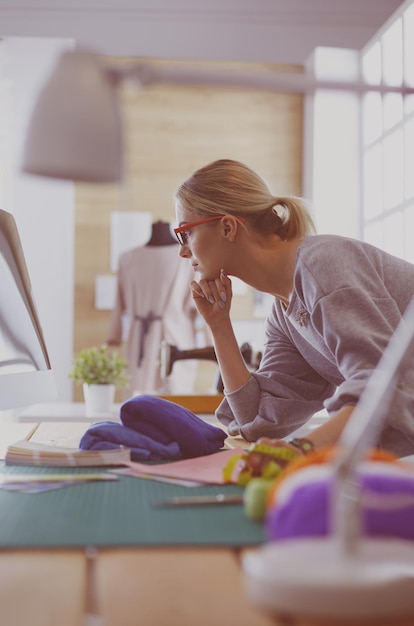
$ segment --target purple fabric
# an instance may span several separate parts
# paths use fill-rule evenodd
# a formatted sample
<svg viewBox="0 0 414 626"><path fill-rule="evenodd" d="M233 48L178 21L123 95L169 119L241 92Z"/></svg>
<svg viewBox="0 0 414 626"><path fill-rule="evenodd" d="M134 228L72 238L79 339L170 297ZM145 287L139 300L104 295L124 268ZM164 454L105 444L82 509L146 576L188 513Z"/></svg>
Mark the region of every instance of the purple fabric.
<svg viewBox="0 0 414 626"><path fill-rule="evenodd" d="M133 461L148 460L175 460L207 455L216 452L223 446L226 434L222 429L207 423L187 409L177 404L158 397L146 395L139 395L128 400L121 406L120 413L121 424L107 421L95 423L86 431L79 444L81 449L102 449L115 448L121 445L131 448L131 457Z"/></svg>
<svg viewBox="0 0 414 626"><path fill-rule="evenodd" d="M371 536L390 536L405 539L414 540L414 476L366 475L362 477L363 490L369 494L370 500L375 496L380 504L378 508L362 503L361 526L363 534ZM290 495L287 501L280 504L276 502L269 510L266 517L266 531L269 540L282 540L297 537L324 536L331 533L331 527L329 506L332 481L325 479L298 486ZM403 496L405 503L397 507L398 496ZM387 511L386 502L390 503ZM396 500L393 504L393 495Z"/></svg>
<svg viewBox="0 0 414 626"><path fill-rule="evenodd" d="M81 439L79 445L80 449L100 450L111 449L123 446L131 449L131 459L134 461L153 460L174 460L182 458L180 448L177 442L162 443L152 439L118 423L107 421L103 421L94 424L87 430Z"/></svg>

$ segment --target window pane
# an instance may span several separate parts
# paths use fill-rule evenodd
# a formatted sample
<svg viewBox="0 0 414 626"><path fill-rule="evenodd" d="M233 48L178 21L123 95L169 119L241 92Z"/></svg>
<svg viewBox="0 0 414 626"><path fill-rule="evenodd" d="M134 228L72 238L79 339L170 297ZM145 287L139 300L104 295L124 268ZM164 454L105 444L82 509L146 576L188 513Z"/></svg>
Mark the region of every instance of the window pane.
<svg viewBox="0 0 414 626"><path fill-rule="evenodd" d="M414 65L413 61L414 57L414 3L404 12L404 72L405 82L414 87Z"/></svg>
<svg viewBox="0 0 414 626"><path fill-rule="evenodd" d="M363 98L362 116L363 132L363 140L365 145L368 145L380 137L383 131L382 122L382 99L380 94L372 92L373 93L367 93Z"/></svg>
<svg viewBox="0 0 414 626"><path fill-rule="evenodd" d="M403 199L403 135L400 129L394 132L384 139L384 208L388 209L401 203Z"/></svg>
<svg viewBox="0 0 414 626"><path fill-rule="evenodd" d="M405 130L405 154L404 156L405 160L404 164L405 194L405 199L414 198L414 119L412 119L406 123Z"/></svg>
<svg viewBox="0 0 414 626"><path fill-rule="evenodd" d="M408 113L414 111L414 94L410 94L405 96L404 103L405 112Z"/></svg>
<svg viewBox="0 0 414 626"><path fill-rule="evenodd" d="M389 129L400 121L401 121L403 114L403 99L402 94L390 93L388 94L384 94L383 104L384 118L384 128Z"/></svg>
<svg viewBox="0 0 414 626"><path fill-rule="evenodd" d="M397 256L405 258L414 263L414 115L414 96L403 96L397 93L379 94L372 93L364 96L362 100L362 131L363 155L363 203L362 212L363 234L365 240ZM404 82L408 85L414 87L414 2L412 2L403 15L395 20L363 56L361 60L362 74L364 80L373 84L381 83L391 86L400 86Z"/></svg>
<svg viewBox="0 0 414 626"><path fill-rule="evenodd" d="M362 56L362 71L363 79L367 82L372 84L376 84L380 83L382 78L381 61L381 47L379 42L377 42Z"/></svg>
<svg viewBox="0 0 414 626"><path fill-rule="evenodd" d="M392 85L398 85L402 84L403 74L402 34L402 21L400 17L392 24L382 37L383 65L383 80L385 84Z"/></svg>
<svg viewBox="0 0 414 626"><path fill-rule="evenodd" d="M382 221L380 222L376 222L372 224L364 226L364 240L371 244L383 249L383 225Z"/></svg>
<svg viewBox="0 0 414 626"><path fill-rule="evenodd" d="M407 85L414 87L414 3L405 11L404 18L404 78ZM405 96L405 109L407 113L414 110L414 95Z"/></svg>
<svg viewBox="0 0 414 626"><path fill-rule="evenodd" d="M364 158L363 212L364 219L369 220L381 214L383 207L383 187L382 183L383 179L382 144L377 144L367 151Z"/></svg>
<svg viewBox="0 0 414 626"><path fill-rule="evenodd" d="M404 99L404 105L405 111L407 114L413 111L414 111L414 94L408 94L410 95L406 95Z"/></svg>
<svg viewBox="0 0 414 626"><path fill-rule="evenodd" d="M406 209L405 216L405 245L404 256L409 262L414 263L414 240L413 236L414 228L414 204Z"/></svg>
<svg viewBox="0 0 414 626"><path fill-rule="evenodd" d="M384 249L388 252L396 256L403 257L404 255L404 224L403 213L400 211L388 217L384 220Z"/></svg>

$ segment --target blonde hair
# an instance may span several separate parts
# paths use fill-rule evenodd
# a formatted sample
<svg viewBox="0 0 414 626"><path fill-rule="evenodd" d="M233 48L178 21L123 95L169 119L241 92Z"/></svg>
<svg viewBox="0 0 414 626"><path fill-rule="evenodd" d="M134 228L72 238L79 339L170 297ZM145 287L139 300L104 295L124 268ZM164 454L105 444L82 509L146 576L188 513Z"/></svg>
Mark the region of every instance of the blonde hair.
<svg viewBox="0 0 414 626"><path fill-rule="evenodd" d="M262 234L277 233L283 240L291 240L300 238L315 231L314 223L305 202L300 198L292 196L284 197L277 197L273 196L265 180L247 166L237 161L226 159L221 159L213 162L197 170L184 181L175 193L176 198L184 209L199 216L226 214L243 218L255 232Z"/></svg>

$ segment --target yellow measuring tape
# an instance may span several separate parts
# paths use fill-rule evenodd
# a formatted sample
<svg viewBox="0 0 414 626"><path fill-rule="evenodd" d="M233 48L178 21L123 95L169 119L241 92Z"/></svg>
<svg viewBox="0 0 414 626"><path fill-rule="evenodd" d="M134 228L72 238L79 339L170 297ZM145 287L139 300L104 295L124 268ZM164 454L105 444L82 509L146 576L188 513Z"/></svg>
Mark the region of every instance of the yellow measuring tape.
<svg viewBox="0 0 414 626"><path fill-rule="evenodd" d="M269 480L277 477L282 471L288 462L298 457L298 452L289 448L272 446L261 443L252 443L244 454L234 456L230 458L223 470L223 478L226 483L236 483L242 486L247 485L249 481L259 476L253 474L253 469L248 465L249 456L255 452L272 459L265 466L260 475L260 478Z"/></svg>

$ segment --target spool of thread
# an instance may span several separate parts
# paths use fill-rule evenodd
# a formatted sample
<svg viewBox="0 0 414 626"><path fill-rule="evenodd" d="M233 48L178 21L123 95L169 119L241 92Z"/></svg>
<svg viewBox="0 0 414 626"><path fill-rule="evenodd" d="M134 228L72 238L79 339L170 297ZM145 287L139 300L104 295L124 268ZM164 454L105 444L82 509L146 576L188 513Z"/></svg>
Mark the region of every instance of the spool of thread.
<svg viewBox="0 0 414 626"><path fill-rule="evenodd" d="M256 521L262 521L264 520L267 508L266 501L267 503L267 494L274 481L273 479L268 479L258 478L250 480L245 488L244 495L244 512L247 518Z"/></svg>

